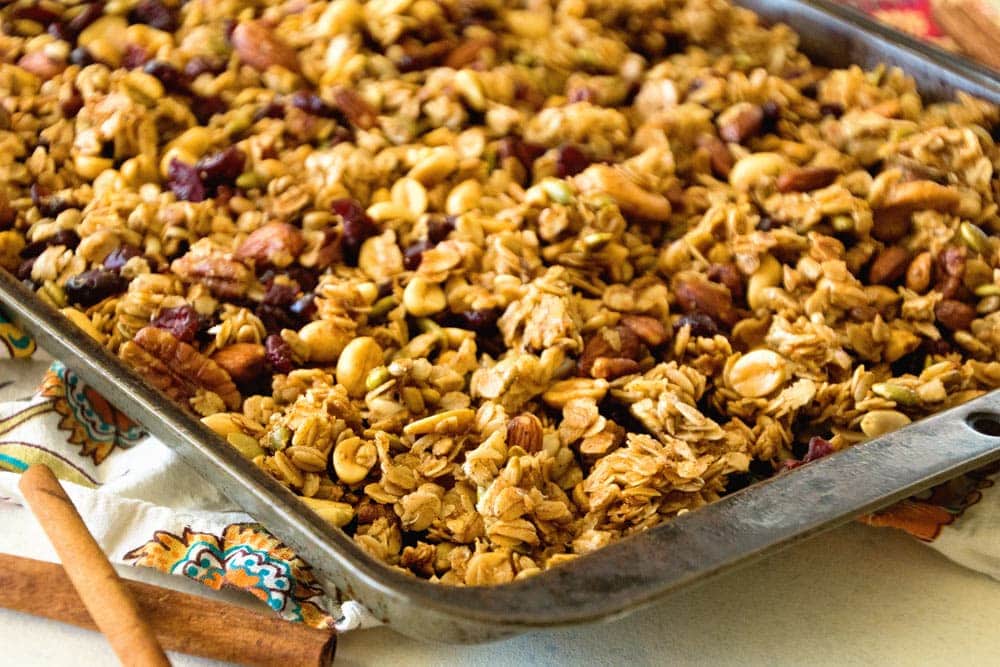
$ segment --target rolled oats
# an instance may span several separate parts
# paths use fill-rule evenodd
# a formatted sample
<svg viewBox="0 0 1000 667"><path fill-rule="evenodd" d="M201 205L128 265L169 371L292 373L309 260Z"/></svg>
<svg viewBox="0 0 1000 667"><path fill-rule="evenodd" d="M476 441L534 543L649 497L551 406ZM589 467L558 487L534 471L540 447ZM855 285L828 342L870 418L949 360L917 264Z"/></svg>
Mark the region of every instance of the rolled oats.
<svg viewBox="0 0 1000 667"><path fill-rule="evenodd" d="M123 3L89 3L94 21L78 32L20 19L21 2L3 5L5 62L0 73L0 263L149 379L373 556L422 577L451 584L488 585L521 579L717 499L732 488L733 474L780 469L818 433L839 450L1000 386L1000 268L997 255L997 109L966 96L944 103L926 103L897 69L825 69L809 64L786 27L765 27L725 2L603 3L484 5L303 0L290 4L179 2L173 26L137 24Z"/></svg>

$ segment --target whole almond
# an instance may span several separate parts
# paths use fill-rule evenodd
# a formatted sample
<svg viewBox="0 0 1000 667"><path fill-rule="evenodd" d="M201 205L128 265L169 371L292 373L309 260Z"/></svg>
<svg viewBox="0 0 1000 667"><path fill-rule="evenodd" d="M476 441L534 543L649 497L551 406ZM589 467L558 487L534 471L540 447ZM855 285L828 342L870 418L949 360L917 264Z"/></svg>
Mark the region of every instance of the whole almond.
<svg viewBox="0 0 1000 667"><path fill-rule="evenodd" d="M235 50L241 61L259 71L263 72L272 66L277 65L294 72L300 72L300 65L297 52L285 42L275 35L271 27L263 21L256 20L237 24L232 33L231 41Z"/></svg>
<svg viewBox="0 0 1000 667"><path fill-rule="evenodd" d="M612 328L604 329L592 335L586 342L582 353L578 361L578 367L581 373L593 377L592 371L593 365L597 359L607 357L630 359L638 359L641 353L641 345L639 336L630 328L625 326L620 326Z"/></svg>
<svg viewBox="0 0 1000 667"><path fill-rule="evenodd" d="M781 193L799 192L806 192L826 187L834 182L840 173L837 169L826 167L801 167L785 173L779 176L776 181L776 186Z"/></svg>
<svg viewBox="0 0 1000 667"><path fill-rule="evenodd" d="M273 266L279 268L283 268L293 263L302 251L305 243L301 231L297 228L287 223L274 221L267 223L253 232L241 243L236 252L237 259L253 259L258 266Z"/></svg>
<svg viewBox="0 0 1000 667"><path fill-rule="evenodd" d="M350 123L363 130L368 130L375 126L377 120L376 113L358 92L350 88L340 86L333 91L333 102L347 118Z"/></svg>
<svg viewBox="0 0 1000 667"><path fill-rule="evenodd" d="M699 137L697 143L698 147L706 151L709 157L709 163L714 174L718 177L727 180L735 161L727 145L718 138L708 134Z"/></svg>
<svg viewBox="0 0 1000 667"><path fill-rule="evenodd" d="M496 46L496 38L491 35L491 37L471 39L464 41L451 51L444 60L444 66L454 69L461 69L470 65L477 61L480 54L484 49L491 48Z"/></svg>
<svg viewBox="0 0 1000 667"><path fill-rule="evenodd" d="M878 254L871 266L869 275L870 283L880 285L891 285L901 278L906 270L909 260L908 252L900 246L888 246Z"/></svg>
<svg viewBox="0 0 1000 667"><path fill-rule="evenodd" d="M925 251L916 256L910 263L906 273L906 287L911 290L919 294L925 293L930 286L933 276L933 261L930 253Z"/></svg>
<svg viewBox="0 0 1000 667"><path fill-rule="evenodd" d="M536 453L542 450L543 436L543 428L539 419L531 414L521 414L511 419L507 425L507 447L520 447L529 453Z"/></svg>
<svg viewBox="0 0 1000 667"><path fill-rule="evenodd" d="M732 143L741 143L750 138L759 134L763 128L764 114L762 107L755 105L749 105L719 127L719 135L724 141Z"/></svg>
<svg viewBox="0 0 1000 667"><path fill-rule="evenodd" d="M248 382L258 377L264 369L266 352L264 346L256 343L235 343L219 350L210 358L217 364L226 371L235 382L241 383Z"/></svg>
<svg viewBox="0 0 1000 667"><path fill-rule="evenodd" d="M972 305L953 299L946 299L938 303L935 309L935 315L939 323L952 332L968 330L972 322L976 317L976 310Z"/></svg>

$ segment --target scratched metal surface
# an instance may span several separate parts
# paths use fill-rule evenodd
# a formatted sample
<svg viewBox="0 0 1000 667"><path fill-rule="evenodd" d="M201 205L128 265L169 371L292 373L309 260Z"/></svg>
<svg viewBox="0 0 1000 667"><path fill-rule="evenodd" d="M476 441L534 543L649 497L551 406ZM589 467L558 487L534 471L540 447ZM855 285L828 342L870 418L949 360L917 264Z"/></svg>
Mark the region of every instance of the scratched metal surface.
<svg viewBox="0 0 1000 667"><path fill-rule="evenodd" d="M491 588L458 588L436 585L397 573L368 557L342 532L327 525L288 492L80 331L5 272L0 269L0 298L15 321L36 336L39 345L75 369L86 381L186 459L208 481L218 487L309 561L322 580L366 604L378 616L406 635L445 642L484 642L532 629L614 618L636 611L662 597L780 549L973 468L1000 458L1000 437L979 432L972 423L991 433L1000 433L1000 392L995 392L882 437L743 490L702 509L522 582ZM963 89L1000 104L1000 83L989 71L920 44L826 0L743 0L736 3L758 11L767 22L784 21L801 33L803 50L829 65L890 63L900 65L916 78L925 94L941 98Z"/></svg>

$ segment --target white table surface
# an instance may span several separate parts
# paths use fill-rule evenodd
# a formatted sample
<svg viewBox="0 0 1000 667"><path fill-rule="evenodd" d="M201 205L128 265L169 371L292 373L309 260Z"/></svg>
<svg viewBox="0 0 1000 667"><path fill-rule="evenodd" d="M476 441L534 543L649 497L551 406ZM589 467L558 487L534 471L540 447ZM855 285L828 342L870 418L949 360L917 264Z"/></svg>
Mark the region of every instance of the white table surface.
<svg viewBox="0 0 1000 667"><path fill-rule="evenodd" d="M897 665L1000 665L1000 582L961 567L898 532L849 525L670 599L650 610L612 623L535 634L481 646L447 646L413 641L384 628L350 633L340 638L336 665L434 665L453 664L490 666L543 664L716 665L776 664ZM0 609L0 665L41 666L115 664L113 655L99 634ZM143 569L123 568L126 575L195 592L206 590L196 584ZM174 665L213 665L219 663L173 654ZM0 524L11 529L10 513L0 512ZM23 525L17 529L30 541L34 527Z"/></svg>

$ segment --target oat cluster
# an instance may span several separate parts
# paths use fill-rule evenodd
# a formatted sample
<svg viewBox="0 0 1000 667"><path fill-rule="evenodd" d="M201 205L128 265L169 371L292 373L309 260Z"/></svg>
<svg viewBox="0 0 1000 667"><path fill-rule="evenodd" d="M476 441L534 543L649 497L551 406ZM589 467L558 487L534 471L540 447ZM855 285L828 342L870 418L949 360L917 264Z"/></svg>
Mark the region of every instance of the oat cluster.
<svg viewBox="0 0 1000 667"><path fill-rule="evenodd" d="M106 345L379 560L423 578L454 584L496 584L522 578L694 509L753 481L879 435L1000 386L1000 304L997 109L966 96L928 105L898 69L823 69L797 51L795 34L718 0L441 0L111 0L96 3L17 0L0 9L0 261L87 333Z"/></svg>

